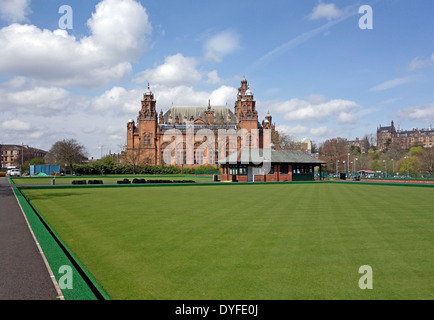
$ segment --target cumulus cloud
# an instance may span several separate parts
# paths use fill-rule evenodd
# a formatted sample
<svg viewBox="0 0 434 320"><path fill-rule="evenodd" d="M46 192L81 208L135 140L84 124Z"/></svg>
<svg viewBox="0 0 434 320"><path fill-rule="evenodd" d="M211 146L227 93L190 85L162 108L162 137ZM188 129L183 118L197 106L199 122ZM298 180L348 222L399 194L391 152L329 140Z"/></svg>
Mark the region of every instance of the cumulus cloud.
<svg viewBox="0 0 434 320"><path fill-rule="evenodd" d="M38 80L59 85L97 87L122 79L132 71L131 63L138 59L145 48L147 35L151 34L152 28L145 9L137 2L133 0L103 0L97 5L92 17L87 21L91 34L78 40L73 36L68 34L66 30L54 30L40 29L33 25L12 24L0 30L0 72L3 72L32 77Z"/></svg>
<svg viewBox="0 0 434 320"><path fill-rule="evenodd" d="M341 10L337 8L335 4L331 3L329 4L321 3L314 7L313 10L309 16L310 21L311 20L315 20L325 18L329 20L335 19L340 17L344 15L344 11Z"/></svg>
<svg viewBox="0 0 434 320"><path fill-rule="evenodd" d="M189 57L185 57L179 53L178 54L166 57L164 63L152 69L148 69L138 74L136 78L136 82L149 82L158 84L174 86L183 84L187 85L195 83L201 80L202 74L196 70L197 62L195 58Z"/></svg>
<svg viewBox="0 0 434 320"><path fill-rule="evenodd" d="M157 108L165 110L169 109L172 105L176 107L204 107L208 105L208 101L210 100L212 106L225 106L227 102L233 102L236 98L237 89L227 86L222 86L210 92L208 91L199 91L190 86L178 86L174 87L160 86L156 86L154 91L157 102Z"/></svg>
<svg viewBox="0 0 434 320"><path fill-rule="evenodd" d="M138 90L127 90L124 88L116 86L106 91L102 94L92 99L91 106L96 110L112 110L120 112L134 112L139 110L141 106L140 104L141 98L142 93Z"/></svg>
<svg viewBox="0 0 434 320"><path fill-rule="evenodd" d="M65 111L72 106L77 107L77 99L75 102L69 91L62 88L54 87L46 87L37 86L19 90L12 91L6 90L0 90L0 110L3 112L11 111L18 112L25 114L35 114L48 116L54 114L59 111Z"/></svg>
<svg viewBox="0 0 434 320"><path fill-rule="evenodd" d="M404 119L427 121L434 119L434 104L429 104L431 105L418 106L414 106L409 108L403 109L398 112L398 116Z"/></svg>
<svg viewBox="0 0 434 320"><path fill-rule="evenodd" d="M215 69L207 74L207 78L208 78L207 82L213 84L217 84L221 82L222 80L218 75L218 73Z"/></svg>
<svg viewBox="0 0 434 320"><path fill-rule="evenodd" d="M31 129L31 127L30 123L23 121L14 119L12 120L7 120L3 122L1 126L3 130L18 131L27 131Z"/></svg>
<svg viewBox="0 0 434 320"><path fill-rule="evenodd" d="M334 129L326 126L323 126L319 127L311 128L309 132L310 132L311 135L318 137L326 137L335 136L335 134L336 134Z"/></svg>
<svg viewBox="0 0 434 320"><path fill-rule="evenodd" d="M297 136L306 134L309 130L308 127L301 125L289 126L291 125L277 125L276 128L277 131L282 132L288 135L289 136Z"/></svg>
<svg viewBox="0 0 434 320"><path fill-rule="evenodd" d="M178 107L207 107L209 99L212 106L225 106L227 102L232 102L236 100L237 89L229 86L222 86L212 91L202 91L196 90L191 86L180 85L178 86L168 86L157 84L150 87L157 102L156 106L158 112L161 110L166 111L173 106ZM144 90L140 89L134 89L130 90L120 87L113 87L100 95L92 99L91 106L95 111L115 112L119 115L124 115L130 118L136 116L141 107L141 101L143 98Z"/></svg>
<svg viewBox="0 0 434 320"><path fill-rule="evenodd" d="M27 16L30 12L30 0L0 0L0 17L1 19L11 23L17 22L21 22L27 20Z"/></svg>
<svg viewBox="0 0 434 320"><path fill-rule="evenodd" d="M207 40L204 46L205 54L205 59L212 60L217 62L221 62L224 57L231 53L235 51L239 48L239 41L240 39L238 34L231 30L226 30L219 33Z"/></svg>
<svg viewBox="0 0 434 320"><path fill-rule="evenodd" d="M310 96L307 101L295 98L287 101L273 101L268 104L271 112L282 116L285 121L323 121L333 117L339 123L350 121L354 123L355 117L350 113L360 107L353 101L337 99L326 101L324 96Z"/></svg>

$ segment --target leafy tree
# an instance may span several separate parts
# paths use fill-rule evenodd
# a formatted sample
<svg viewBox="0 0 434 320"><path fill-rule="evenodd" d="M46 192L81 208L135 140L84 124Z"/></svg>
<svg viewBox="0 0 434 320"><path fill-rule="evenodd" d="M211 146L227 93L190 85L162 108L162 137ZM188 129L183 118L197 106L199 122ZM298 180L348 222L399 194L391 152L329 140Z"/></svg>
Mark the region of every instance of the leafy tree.
<svg viewBox="0 0 434 320"><path fill-rule="evenodd" d="M410 174L414 174L420 172L420 161L418 157L414 156L408 156L401 159L397 162L396 169L400 174L404 174L404 173L408 175Z"/></svg>
<svg viewBox="0 0 434 320"><path fill-rule="evenodd" d="M21 168L22 172L30 172L30 165L41 165L45 164L45 163L44 159L40 158L34 158L32 159L24 162L24 163Z"/></svg>
<svg viewBox="0 0 434 320"><path fill-rule="evenodd" d="M73 165L78 164L84 162L87 158L87 153L84 146L74 139L64 139L53 144L53 145L45 157L46 162L50 163L54 163L66 166L70 168L71 175L73 171Z"/></svg>
<svg viewBox="0 0 434 320"><path fill-rule="evenodd" d="M382 169L380 164L378 160L373 160L371 164L371 170L374 171L383 171L380 169Z"/></svg>
<svg viewBox="0 0 434 320"><path fill-rule="evenodd" d="M357 155L361 154L361 148L359 146L353 145L349 148L351 149L349 150L352 155Z"/></svg>
<svg viewBox="0 0 434 320"><path fill-rule="evenodd" d="M414 156L418 156L422 155L423 151L424 151L422 146L415 146L411 147L408 153L409 155Z"/></svg>

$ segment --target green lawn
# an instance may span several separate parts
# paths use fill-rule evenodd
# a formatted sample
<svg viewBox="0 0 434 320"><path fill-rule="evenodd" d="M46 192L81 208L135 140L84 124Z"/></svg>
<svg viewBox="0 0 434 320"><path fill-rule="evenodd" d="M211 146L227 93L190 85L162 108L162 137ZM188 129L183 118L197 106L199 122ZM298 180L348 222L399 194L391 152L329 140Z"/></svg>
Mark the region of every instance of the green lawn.
<svg viewBox="0 0 434 320"><path fill-rule="evenodd" d="M125 178L129 179L132 182L134 178L140 179L155 180L182 180L205 181L212 181L212 176L178 175L109 175L105 176L63 176L55 178L55 184L72 184L72 181L77 180L103 180L103 183L115 183L119 180L123 180ZM53 177L21 177L17 178L11 178L15 184L31 185L38 184L43 184L50 185Z"/></svg>
<svg viewBox="0 0 434 320"><path fill-rule="evenodd" d="M351 299L434 299L434 188L336 183L307 183L303 184L269 184L116 188L91 188L27 189L23 191L113 299ZM361 265L370 265L373 271L373 290L361 290L358 285L361 275L358 271Z"/></svg>

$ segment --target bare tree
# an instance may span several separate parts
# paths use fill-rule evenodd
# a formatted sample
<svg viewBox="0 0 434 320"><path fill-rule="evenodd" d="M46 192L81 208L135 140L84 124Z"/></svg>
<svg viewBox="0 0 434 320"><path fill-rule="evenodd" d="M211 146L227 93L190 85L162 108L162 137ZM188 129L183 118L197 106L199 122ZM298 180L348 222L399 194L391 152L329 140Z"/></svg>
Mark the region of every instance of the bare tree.
<svg viewBox="0 0 434 320"><path fill-rule="evenodd" d="M272 142L278 150L279 149L289 149L307 151L307 144L305 143L296 141L295 137L293 137L281 131L277 130L273 130L271 134L271 138Z"/></svg>
<svg viewBox="0 0 434 320"><path fill-rule="evenodd" d="M50 150L45 157L46 163L55 163L68 166L70 170L71 175L73 171L73 164L78 164L84 162L87 158L87 153L84 146L74 139L62 140L58 141L52 146Z"/></svg>
<svg viewBox="0 0 434 320"><path fill-rule="evenodd" d="M329 172L335 172L336 170L341 171L347 171L345 170L340 170L339 167L344 169L343 164L347 159L347 152L348 154L347 145L347 139L342 138L338 137L338 138L329 139L324 142L319 149L319 155L320 159L327 162L327 166L326 167ZM346 167L349 165L346 163Z"/></svg>
<svg viewBox="0 0 434 320"><path fill-rule="evenodd" d="M434 148L425 148L422 153L420 157L421 169L422 172L425 172L430 174L434 174Z"/></svg>

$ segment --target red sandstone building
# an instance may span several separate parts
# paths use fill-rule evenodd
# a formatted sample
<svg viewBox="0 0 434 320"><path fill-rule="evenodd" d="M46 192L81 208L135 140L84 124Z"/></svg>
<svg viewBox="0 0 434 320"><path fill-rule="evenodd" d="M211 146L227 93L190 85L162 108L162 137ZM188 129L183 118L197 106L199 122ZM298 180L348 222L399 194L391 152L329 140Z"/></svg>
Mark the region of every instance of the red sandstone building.
<svg viewBox="0 0 434 320"><path fill-rule="evenodd" d="M244 77L238 90L233 113L228 107L212 106L209 100L207 107L172 107L166 112L157 113L156 101L149 86L143 97L137 121L130 120L127 125L127 145L123 155L123 161L150 165L171 164L191 166L205 164L217 164L218 160L226 157L233 152L244 147L248 148L252 147L263 148L263 138L265 130L274 131L275 127L272 123L272 117L268 113L261 124L258 120L258 113L256 109L256 103L247 81ZM206 130L208 135L201 140L196 137L202 131ZM188 132L191 128L194 141L189 141ZM226 137L221 138L221 132L226 133ZM194 145L189 148L189 142Z"/></svg>
<svg viewBox="0 0 434 320"><path fill-rule="evenodd" d="M299 150L275 150L271 143L271 137L275 130L271 116L268 112L261 124L258 120L258 113L256 109L256 102L244 76L239 87L233 113L228 107L212 106L209 101L207 107L172 107L165 114L162 110L157 115L156 102L149 86L143 97L141 109L137 121L130 120L127 125L127 147L123 155L123 161L137 164L194 166L204 164L214 164L221 166L221 180L228 180L235 179L239 181L289 181L314 180L314 171L321 171L321 166L323 162Z"/></svg>

